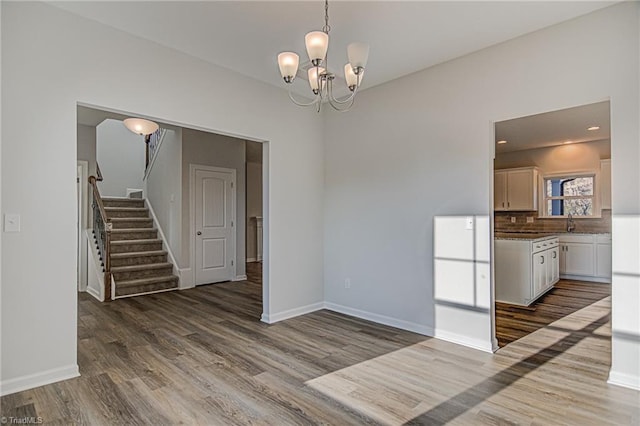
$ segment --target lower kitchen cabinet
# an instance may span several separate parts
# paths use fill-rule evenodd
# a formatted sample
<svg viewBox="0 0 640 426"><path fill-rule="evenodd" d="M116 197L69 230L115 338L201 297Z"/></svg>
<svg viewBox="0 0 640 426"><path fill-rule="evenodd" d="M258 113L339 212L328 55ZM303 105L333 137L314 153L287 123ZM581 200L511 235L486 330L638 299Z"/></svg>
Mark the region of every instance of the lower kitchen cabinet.
<svg viewBox="0 0 640 426"><path fill-rule="evenodd" d="M608 282L611 277L611 239L610 234L560 234L560 277L565 278L589 281Z"/></svg>
<svg viewBox="0 0 640 426"><path fill-rule="evenodd" d="M526 306L530 304L550 289L559 279L559 262L558 237L546 237L526 239L520 238L495 238L495 301Z"/></svg>

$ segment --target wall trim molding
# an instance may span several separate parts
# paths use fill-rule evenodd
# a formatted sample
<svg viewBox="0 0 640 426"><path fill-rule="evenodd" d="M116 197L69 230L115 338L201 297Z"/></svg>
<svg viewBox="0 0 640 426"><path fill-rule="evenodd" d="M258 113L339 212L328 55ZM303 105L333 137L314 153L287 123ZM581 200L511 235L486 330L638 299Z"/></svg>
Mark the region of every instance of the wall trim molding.
<svg viewBox="0 0 640 426"><path fill-rule="evenodd" d="M494 347L491 341L486 341L479 339L473 338L463 335L446 331L436 329L433 337L442 340L452 343L478 350L489 353L493 353L498 349Z"/></svg>
<svg viewBox="0 0 640 426"><path fill-rule="evenodd" d="M81 376L80 375L78 365L75 364L67 366L48 370L7 380L0 382L0 394L2 396L18 392L53 383Z"/></svg>
<svg viewBox="0 0 640 426"><path fill-rule="evenodd" d="M168 256L170 261L173 265L173 273L177 275L179 279L179 288L182 288L182 275L181 275L178 262L176 260L171 248L154 211L153 207L149 199L145 197L145 205L148 209L151 217L153 220L154 225L158 232L159 237L163 241L163 245L164 249L168 252Z"/></svg>
<svg viewBox="0 0 640 426"><path fill-rule="evenodd" d="M182 290L194 288L195 286L193 279L193 274L191 268L182 268L177 270L180 278L179 285L179 289Z"/></svg>
<svg viewBox="0 0 640 426"><path fill-rule="evenodd" d="M325 309L358 318L393 327L404 330L431 337L434 337L434 329L428 326L412 322L398 319L379 314L374 313L329 302L325 302Z"/></svg>
<svg viewBox="0 0 640 426"><path fill-rule="evenodd" d="M257 262L257 258L253 257L251 258L246 258L246 262L249 263L253 263Z"/></svg>
<svg viewBox="0 0 640 426"><path fill-rule="evenodd" d="M244 281L248 279L247 275L246 274L244 275L235 275L237 276L230 281L236 282L234 281Z"/></svg>
<svg viewBox="0 0 640 426"><path fill-rule="evenodd" d="M268 324L272 324L281 321L317 311L325 308L325 304L326 303L322 302L315 303L288 310L273 314L269 314L263 313L261 317L261 321Z"/></svg>
<svg viewBox="0 0 640 426"><path fill-rule="evenodd" d="M607 383L618 386L640 391L640 377L638 376L622 373L618 372L610 371Z"/></svg>

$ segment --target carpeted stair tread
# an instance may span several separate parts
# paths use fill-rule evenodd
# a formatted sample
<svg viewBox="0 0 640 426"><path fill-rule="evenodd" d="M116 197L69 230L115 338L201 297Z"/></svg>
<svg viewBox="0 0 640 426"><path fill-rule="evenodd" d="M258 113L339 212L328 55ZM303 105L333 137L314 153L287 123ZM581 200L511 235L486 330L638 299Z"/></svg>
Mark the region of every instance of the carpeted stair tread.
<svg viewBox="0 0 640 426"><path fill-rule="evenodd" d="M161 283L159 282L175 281L177 287L177 283L178 277L174 275L166 275L166 276L138 279L125 281L121 281L116 283L116 287L124 288L129 287L143 285Z"/></svg>
<svg viewBox="0 0 640 426"><path fill-rule="evenodd" d="M124 253L112 253L111 256L112 259L117 258L121 258L138 257L153 256L166 255L169 253L164 250L155 250L153 251L132 252ZM131 241L130 239L125 241Z"/></svg>
<svg viewBox="0 0 640 426"><path fill-rule="evenodd" d="M135 265L116 267L111 268L112 273L125 272L131 272L144 270L157 269L161 269L169 267L173 267L173 264L168 262L161 263L147 264L139 265Z"/></svg>
<svg viewBox="0 0 640 426"><path fill-rule="evenodd" d="M144 217L116 217L109 219L113 222L147 222L151 221L152 223L153 219L152 218Z"/></svg>
<svg viewBox="0 0 640 426"><path fill-rule="evenodd" d="M149 214L148 208L140 207L105 207L105 213L107 214L107 218L111 219L116 218L132 218L136 217L143 218L148 218Z"/></svg>
<svg viewBox="0 0 640 426"><path fill-rule="evenodd" d="M144 239L128 240L124 240L112 241L112 245L118 245L139 244L146 244L161 243L163 239L156 238L154 239Z"/></svg>

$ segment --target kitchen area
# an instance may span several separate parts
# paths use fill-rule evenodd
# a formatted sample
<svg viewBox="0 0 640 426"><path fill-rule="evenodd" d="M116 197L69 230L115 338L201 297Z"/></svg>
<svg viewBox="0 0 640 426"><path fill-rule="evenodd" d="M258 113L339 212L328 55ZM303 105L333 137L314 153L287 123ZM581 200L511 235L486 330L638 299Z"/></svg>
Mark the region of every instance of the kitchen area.
<svg viewBox="0 0 640 426"><path fill-rule="evenodd" d="M494 164L494 234L496 334L501 347L594 302L610 295L611 267L611 159L609 116L609 101L500 122L496 123L496 154Z"/></svg>

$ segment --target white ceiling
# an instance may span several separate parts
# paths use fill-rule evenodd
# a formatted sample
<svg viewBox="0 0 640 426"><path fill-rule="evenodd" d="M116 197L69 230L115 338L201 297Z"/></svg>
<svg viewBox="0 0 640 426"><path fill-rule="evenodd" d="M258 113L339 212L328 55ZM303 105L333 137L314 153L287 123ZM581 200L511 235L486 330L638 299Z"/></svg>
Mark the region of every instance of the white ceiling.
<svg viewBox="0 0 640 426"><path fill-rule="evenodd" d="M567 143L576 143L610 139L610 103L606 101L587 105L550 112L499 122L495 126L496 141L507 140L506 144L496 145L496 154L523 150L555 146ZM600 129L592 131L586 129L597 125Z"/></svg>
<svg viewBox="0 0 640 426"><path fill-rule="evenodd" d="M330 1L330 51L328 59L330 70L340 75L346 59L346 45L353 41L365 41L372 47L362 89L368 88L507 40L593 11L615 3L611 1L493 1ZM321 29L324 22L324 6L321 0L313 1L220 1L198 2L176 1L136 2L88 1L51 3L63 9L172 48L273 85L285 87L277 68L276 56L280 51L293 50L305 61L304 36L308 31ZM309 92L305 82L297 82L296 91Z"/></svg>

